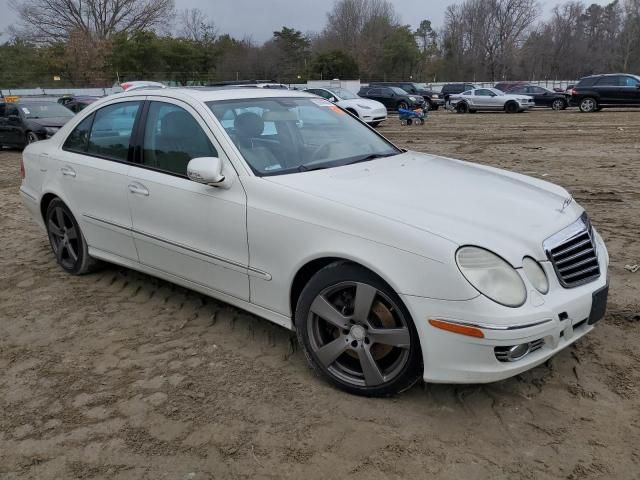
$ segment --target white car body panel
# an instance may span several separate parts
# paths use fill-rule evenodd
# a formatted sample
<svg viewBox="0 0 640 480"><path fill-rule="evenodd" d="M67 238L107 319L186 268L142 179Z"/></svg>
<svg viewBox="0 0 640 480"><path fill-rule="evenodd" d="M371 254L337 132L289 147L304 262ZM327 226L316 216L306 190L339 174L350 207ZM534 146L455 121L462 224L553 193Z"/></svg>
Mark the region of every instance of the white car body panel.
<svg viewBox="0 0 640 480"><path fill-rule="evenodd" d="M576 288L562 288L541 244L545 239L576 221L584 211L562 187L525 176L475 164L413 152L346 166L277 176L257 177L252 171L204 101L223 99L313 95L285 90L254 89L200 90L165 89L108 97L91 105L50 139L30 145L23 151L26 176L20 189L23 202L40 226L44 227L40 205L45 195L57 195L68 205L85 234L91 255L184 285L247 310L287 328L292 328L291 287L298 271L314 260L332 258L352 260L377 273L399 294L411 314L418 331L425 364L424 380L438 382L486 382L508 377L539 364L593 328L583 323L574 333L560 336L589 315L592 293L607 284L608 257L604 243L596 232L601 277ZM179 104L195 117L216 148L223 163L225 188L209 186L135 165L108 161L61 150L66 137L85 116L110 103L143 98ZM455 264L455 252L461 245L478 245L496 252L515 267L527 286L528 300L519 308L508 308L489 300L468 283ZM545 348L519 362L504 364L495 359L493 347L545 337ZM524 255L540 260L550 282L549 294L538 294L520 269ZM430 317L484 326L486 335L482 340L436 329L427 324ZM132 183L147 190L149 195L130 192ZM61 175L64 167L73 167L76 177ZM559 312L565 312L569 319L559 320Z"/></svg>
<svg viewBox="0 0 640 480"><path fill-rule="evenodd" d="M373 100L360 97L356 99L347 99L343 98L336 93L335 89L327 88L314 88L308 90L325 92L321 97L327 99L334 98L333 103L346 110L354 111L360 119L366 123L378 123L387 120L387 108L380 102Z"/></svg>
<svg viewBox="0 0 640 480"><path fill-rule="evenodd" d="M490 88L479 88L458 94L452 95L449 97L451 105L455 106L462 101L466 102L471 110L504 110L506 103L510 101L515 101L518 105L520 111L529 110L535 106L533 98L529 96L520 94L509 94ZM497 94L493 96L477 95L478 91L492 91Z"/></svg>

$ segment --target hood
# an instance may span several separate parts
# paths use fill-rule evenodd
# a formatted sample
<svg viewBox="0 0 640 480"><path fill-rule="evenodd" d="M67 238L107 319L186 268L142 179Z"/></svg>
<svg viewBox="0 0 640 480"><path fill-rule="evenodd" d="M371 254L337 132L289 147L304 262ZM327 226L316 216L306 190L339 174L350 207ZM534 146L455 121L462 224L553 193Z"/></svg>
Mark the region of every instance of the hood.
<svg viewBox="0 0 640 480"><path fill-rule="evenodd" d="M74 117L50 117L52 118L47 118L27 119L27 121L35 125L42 127L53 127L60 128Z"/></svg>
<svg viewBox="0 0 640 480"><path fill-rule="evenodd" d="M363 98L354 99L340 100L336 104L343 108L354 107L359 104L360 105L364 105L369 107L372 109L378 109L382 108L386 109L386 107L380 102L374 100Z"/></svg>
<svg viewBox="0 0 640 480"><path fill-rule="evenodd" d="M446 238L459 245L479 245L500 254L515 266L520 266L523 255L530 255L540 260L547 258L541 245L543 240L575 221L584 210L573 201L563 210L563 204L570 195L562 188L546 182L514 173L461 161L414 152L407 152L396 156L342 167L265 178L271 181L317 197L349 206L396 223L397 228L414 228Z"/></svg>

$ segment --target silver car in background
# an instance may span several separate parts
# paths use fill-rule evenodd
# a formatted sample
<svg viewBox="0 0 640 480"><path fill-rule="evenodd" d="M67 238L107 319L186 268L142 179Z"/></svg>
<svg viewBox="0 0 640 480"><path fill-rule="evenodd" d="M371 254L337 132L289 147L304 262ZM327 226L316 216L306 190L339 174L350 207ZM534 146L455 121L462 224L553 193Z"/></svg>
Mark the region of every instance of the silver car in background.
<svg viewBox="0 0 640 480"><path fill-rule="evenodd" d="M508 113L514 113L529 110L535 106L534 99L530 96L519 94L508 94L494 88L478 88L469 90L459 94L451 95L449 98L451 106L450 108L458 113L474 113L477 111L504 111Z"/></svg>

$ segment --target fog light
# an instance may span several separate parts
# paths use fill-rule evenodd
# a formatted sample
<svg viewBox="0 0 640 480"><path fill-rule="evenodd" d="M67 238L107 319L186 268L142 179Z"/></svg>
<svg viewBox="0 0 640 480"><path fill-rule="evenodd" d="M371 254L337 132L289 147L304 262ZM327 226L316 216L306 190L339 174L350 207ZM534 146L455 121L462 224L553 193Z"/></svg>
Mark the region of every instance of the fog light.
<svg viewBox="0 0 640 480"><path fill-rule="evenodd" d="M498 347L495 348L495 354L498 360L504 362L514 362L521 359L525 356L530 352L530 343L521 344L512 346Z"/></svg>

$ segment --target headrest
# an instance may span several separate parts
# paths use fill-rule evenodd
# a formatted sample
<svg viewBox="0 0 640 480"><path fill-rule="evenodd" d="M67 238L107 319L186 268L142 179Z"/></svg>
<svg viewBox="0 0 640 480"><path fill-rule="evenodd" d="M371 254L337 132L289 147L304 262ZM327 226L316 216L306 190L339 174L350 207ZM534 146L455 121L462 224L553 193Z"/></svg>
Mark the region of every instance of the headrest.
<svg viewBox="0 0 640 480"><path fill-rule="evenodd" d="M193 117L185 111L172 111L164 116L161 121L161 129L163 136L180 137L192 137L199 127Z"/></svg>
<svg viewBox="0 0 640 480"><path fill-rule="evenodd" d="M251 112L245 112L236 117L234 124L234 127L237 134L244 137L259 137L264 132L264 120L258 114Z"/></svg>

